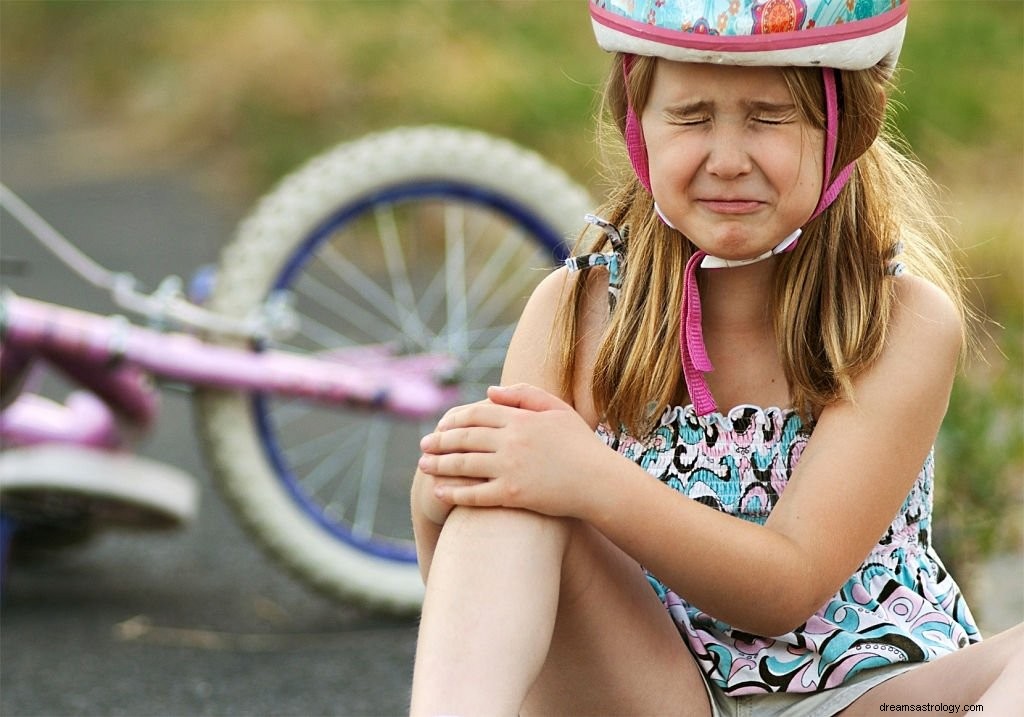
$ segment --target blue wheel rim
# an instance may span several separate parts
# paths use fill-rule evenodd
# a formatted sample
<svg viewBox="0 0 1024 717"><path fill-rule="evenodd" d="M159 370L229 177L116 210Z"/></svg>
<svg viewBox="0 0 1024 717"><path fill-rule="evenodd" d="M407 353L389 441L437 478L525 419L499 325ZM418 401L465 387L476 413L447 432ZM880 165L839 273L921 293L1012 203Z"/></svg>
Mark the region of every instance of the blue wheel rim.
<svg viewBox="0 0 1024 717"><path fill-rule="evenodd" d="M380 189L336 210L311 231L287 261L272 286L271 291L289 289L301 274L305 266L327 239L376 206L418 200L455 200L489 209L519 226L559 262L567 256L567 250L560 234L524 205L504 195L482 187L451 180L419 180ZM319 528L334 538L375 558L411 564L416 562L415 550L406 542L376 535L362 536L353 531L349 525L335 520L325 513L321 505L310 496L290 467L282 447L277 440L267 398L256 393L251 400L260 441L278 479L297 507Z"/></svg>

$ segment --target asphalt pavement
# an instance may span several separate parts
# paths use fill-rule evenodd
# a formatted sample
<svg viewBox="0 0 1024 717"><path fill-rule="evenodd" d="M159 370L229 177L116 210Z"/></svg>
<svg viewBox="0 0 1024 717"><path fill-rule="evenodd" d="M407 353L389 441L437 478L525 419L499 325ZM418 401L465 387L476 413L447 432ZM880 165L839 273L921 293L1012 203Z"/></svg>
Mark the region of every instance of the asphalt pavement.
<svg viewBox="0 0 1024 717"><path fill-rule="evenodd" d="M174 532L110 532L81 547L12 562L4 583L0 621L0 711L5 717L76 715L400 715L406 711L416 630L415 620L380 617L318 596L272 565L239 527L213 487L194 436L189 395L165 392L161 418L155 432L139 445L139 454L172 464L194 475L202 493L198 520ZM193 175L125 162L116 137L104 136L64 114L50 112L40 98L5 88L0 111L0 179L107 268L130 271L151 287L166 274L188 275L198 266L215 260L245 208L232 206L196 189ZM19 294L98 311L113 309L102 293L85 285L29 240L7 215L0 220L0 245L7 270L2 283ZM55 380L44 388L58 393L64 388Z"/></svg>

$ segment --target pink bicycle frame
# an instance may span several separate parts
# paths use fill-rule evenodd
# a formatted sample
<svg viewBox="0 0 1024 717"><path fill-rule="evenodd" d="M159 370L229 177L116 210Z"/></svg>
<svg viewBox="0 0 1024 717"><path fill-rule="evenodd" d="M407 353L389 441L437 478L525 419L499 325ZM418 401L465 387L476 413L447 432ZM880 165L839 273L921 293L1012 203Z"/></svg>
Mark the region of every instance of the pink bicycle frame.
<svg viewBox="0 0 1024 717"><path fill-rule="evenodd" d="M111 406L118 418L144 430L154 420L158 405L157 392L147 384L146 375L201 387L290 396L328 404L360 405L410 418L427 418L456 403L456 389L437 380L454 365L448 356L429 354L395 357L387 347L359 347L310 355L214 344L188 334L167 333L132 325L120 317L106 317L8 294L0 300L1 372L5 386L17 383L37 356L49 361ZM40 442L44 437L33 435L29 426L48 423L37 419L48 409L34 397L22 396L0 416L0 431L20 443ZM81 444L106 445L117 442L106 422L95 410L95 401L76 399L79 422L91 426L78 436L71 426L58 427L56 415L50 421L56 433Z"/></svg>

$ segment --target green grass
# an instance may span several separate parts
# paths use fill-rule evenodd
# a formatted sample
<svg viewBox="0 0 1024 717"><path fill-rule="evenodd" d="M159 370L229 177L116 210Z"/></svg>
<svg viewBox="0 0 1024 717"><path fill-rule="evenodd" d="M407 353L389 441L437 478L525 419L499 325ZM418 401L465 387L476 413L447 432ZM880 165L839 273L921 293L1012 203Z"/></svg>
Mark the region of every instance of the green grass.
<svg viewBox="0 0 1024 717"><path fill-rule="evenodd" d="M911 19L902 57L905 68L901 75L902 101L908 109L901 118L902 129L926 161L943 155L942 139L960 146L1002 146L1016 151L1018 161L1024 144L1021 122L1024 115L1024 91L1021 86L1024 37L1024 3L1014 0L972 0L966 3L947 0L917 0L912 2Z"/></svg>

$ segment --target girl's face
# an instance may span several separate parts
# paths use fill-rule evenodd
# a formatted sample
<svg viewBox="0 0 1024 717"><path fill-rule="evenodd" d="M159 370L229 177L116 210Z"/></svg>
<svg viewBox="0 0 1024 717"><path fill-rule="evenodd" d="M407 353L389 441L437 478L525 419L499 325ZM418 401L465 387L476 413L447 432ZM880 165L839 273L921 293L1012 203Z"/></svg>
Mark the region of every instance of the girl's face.
<svg viewBox="0 0 1024 717"><path fill-rule="evenodd" d="M641 122L648 154L652 191L662 213L700 249L725 259L749 259L774 247L811 217L821 193L825 133L809 125L799 113L780 69L680 63L658 59Z"/></svg>

